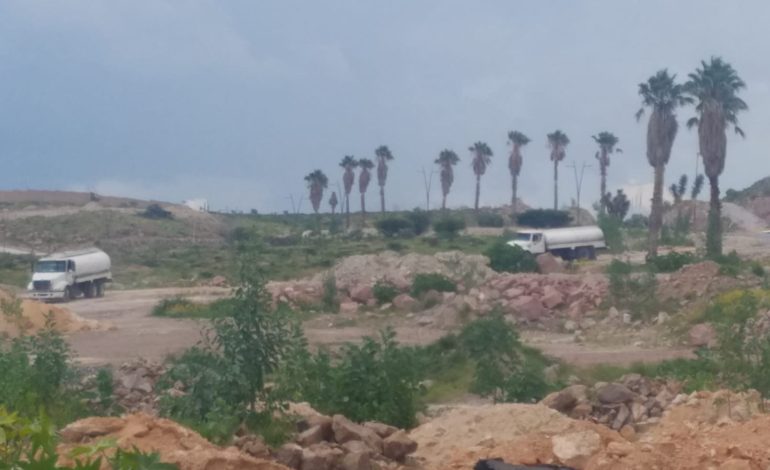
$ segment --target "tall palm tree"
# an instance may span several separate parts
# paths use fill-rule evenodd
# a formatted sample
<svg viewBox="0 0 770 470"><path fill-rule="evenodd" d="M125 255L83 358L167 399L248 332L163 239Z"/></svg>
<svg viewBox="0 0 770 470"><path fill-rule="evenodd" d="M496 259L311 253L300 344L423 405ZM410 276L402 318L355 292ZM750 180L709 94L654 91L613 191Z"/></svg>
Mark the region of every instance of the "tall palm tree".
<svg viewBox="0 0 770 470"><path fill-rule="evenodd" d="M684 94L683 86L675 81L676 75L670 75L665 68L652 76L645 82L639 84L639 93L642 98L642 106L636 114L637 120L641 119L646 107L652 108L647 128L646 151L648 162L654 169L654 182L652 203L649 226L648 251L648 256L656 256L660 232L662 226L664 175L665 167L669 160L673 143L677 134L678 126L675 112L676 108L691 102L691 99Z"/></svg>
<svg viewBox="0 0 770 470"><path fill-rule="evenodd" d="M554 210L558 210L558 165L566 156L566 148L570 141L567 135L560 130L557 130L547 135L548 145L551 149L550 158L554 165Z"/></svg>
<svg viewBox="0 0 770 470"><path fill-rule="evenodd" d="M738 125L737 113L748 109L747 104L736 95L747 86L730 64L717 57L712 57L709 62L703 61L694 73L689 74L689 80L684 86L685 92L693 98L696 103L697 116L688 121L688 127L698 126L699 149L704 163L705 173L710 185L710 201L706 247L707 255L716 256L722 254L722 237L719 177L724 169L726 157L727 129L731 125L737 134L744 137L744 132Z"/></svg>
<svg viewBox="0 0 770 470"><path fill-rule="evenodd" d="M344 169L343 180L345 195L345 197L346 226L350 227L350 204L349 197L353 187L355 179L354 169L358 166L358 162L353 156L347 155L341 161L338 165Z"/></svg>
<svg viewBox="0 0 770 470"><path fill-rule="evenodd" d="M335 191L333 191L328 202L331 208L331 212L333 216L336 212L336 208L338 204L338 200L337 195Z"/></svg>
<svg viewBox="0 0 770 470"><path fill-rule="evenodd" d="M440 168L440 176L442 188L442 210L446 209L446 199L454 180L453 171L453 167L459 162L459 158L455 152L451 150L446 149L441 152L435 162Z"/></svg>
<svg viewBox="0 0 770 470"><path fill-rule="evenodd" d="M307 175L304 179L307 183L310 194L309 196L314 212L318 214L323 195L323 191L328 187L328 177L320 170L315 170Z"/></svg>
<svg viewBox="0 0 770 470"><path fill-rule="evenodd" d="M491 157L494 155L491 149L485 142L476 142L468 149L473 155L472 162L472 166L476 179L475 203L474 207L477 212L479 208L480 188L480 178L485 172L487 167L491 162Z"/></svg>
<svg viewBox="0 0 770 470"><path fill-rule="evenodd" d="M521 154L521 148L529 143L530 139L524 134L518 131L510 131L508 134L508 139L512 147L508 164L512 180L512 203L514 215L517 212L517 187L518 179L523 163L523 158Z"/></svg>
<svg viewBox="0 0 770 470"><path fill-rule="evenodd" d="M394 158L391 152L387 146L383 145L374 150L377 160L377 172L378 184L380 188L381 212L385 213L385 193L384 188L387 180L388 172L388 167L387 162Z"/></svg>
<svg viewBox="0 0 770 470"><path fill-rule="evenodd" d="M604 214L606 209L605 200L603 196L607 193L606 188L607 169L610 164L610 155L615 152L621 152L623 151L615 146L619 143L619 139L612 133L605 131L591 137L599 146L599 150L594 157L599 161L600 173L600 193L602 197L600 200L600 213Z"/></svg>
<svg viewBox="0 0 770 470"><path fill-rule="evenodd" d="M358 165L360 169L359 178L359 188L361 199L361 209L362 217L365 218L366 211L365 204L365 194L368 188L371 178L370 170L374 168L374 163L369 159L363 158L358 160Z"/></svg>

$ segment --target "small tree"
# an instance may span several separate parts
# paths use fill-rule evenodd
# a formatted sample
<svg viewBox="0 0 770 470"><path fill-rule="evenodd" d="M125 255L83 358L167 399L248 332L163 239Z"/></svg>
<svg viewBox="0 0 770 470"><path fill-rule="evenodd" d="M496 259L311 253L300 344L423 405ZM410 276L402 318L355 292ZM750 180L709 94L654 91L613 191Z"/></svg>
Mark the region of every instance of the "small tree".
<svg viewBox="0 0 770 470"><path fill-rule="evenodd" d="M630 208L630 202L622 189L618 189L614 197L613 198L609 192L603 198L603 202L609 216L615 218L620 221L624 220Z"/></svg>
<svg viewBox="0 0 770 470"><path fill-rule="evenodd" d="M365 217L366 212L365 199L365 195L369 185L371 179L371 175L370 170L374 168L374 164L370 159L363 158L358 161L358 165L360 169L359 178L359 188L361 199L361 209L362 217Z"/></svg>
<svg viewBox="0 0 770 470"><path fill-rule="evenodd" d="M476 179L476 186L474 210L479 211L480 186L481 177L485 174L487 168L491 162L491 157L494 155L491 149L485 142L477 142L468 148L473 155L472 162L472 166Z"/></svg>
<svg viewBox="0 0 770 470"><path fill-rule="evenodd" d="M672 183L669 189L671 194L674 199L675 204L681 203L686 192L687 185L688 181L687 175L683 173L680 177L678 184Z"/></svg>
<svg viewBox="0 0 770 470"><path fill-rule="evenodd" d="M323 191L328 187L328 177L320 170L316 170L304 177L308 186L310 199L314 212L318 214L323 196Z"/></svg>
<svg viewBox="0 0 770 470"><path fill-rule="evenodd" d="M331 196L329 200L329 204L331 208L331 212L333 216L336 212L336 208L338 204L338 199L336 193L337 192L332 192Z"/></svg>
<svg viewBox="0 0 770 470"><path fill-rule="evenodd" d="M433 162L440 166L440 175L442 190L442 210L446 210L446 200L454 180L453 167L459 162L459 158L455 152L451 150L446 149L441 152L439 157Z"/></svg>

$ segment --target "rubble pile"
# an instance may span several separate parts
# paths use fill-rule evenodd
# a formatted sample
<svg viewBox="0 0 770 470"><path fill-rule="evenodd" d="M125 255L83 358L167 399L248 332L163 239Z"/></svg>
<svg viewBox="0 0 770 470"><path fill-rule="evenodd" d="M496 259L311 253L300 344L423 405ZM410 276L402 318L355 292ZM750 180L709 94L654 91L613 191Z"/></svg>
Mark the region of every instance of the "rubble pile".
<svg viewBox="0 0 770 470"><path fill-rule="evenodd" d="M627 374L616 383L598 383L590 388L584 385L574 385L553 393L544 398L540 403L575 419L583 419L604 425L628 437L658 422L667 408L687 402L688 396L681 393L682 387L679 382L649 379L638 374Z"/></svg>
<svg viewBox="0 0 770 470"><path fill-rule="evenodd" d="M274 458L280 463L296 470L358 470L397 469L404 465L409 455L416 451L417 443L408 436L405 431L381 423L371 422L360 424L354 423L341 415L325 416L311 410L302 419L299 425L301 430L294 442L286 444L273 452Z"/></svg>
<svg viewBox="0 0 770 470"><path fill-rule="evenodd" d="M661 275L658 281L658 298L662 301L676 300L683 304L699 299L709 298L715 294L736 288L745 284L745 280L738 279L733 277L720 275L720 266L712 261L704 261L694 264L686 265L679 270L673 273Z"/></svg>
<svg viewBox="0 0 770 470"><path fill-rule="evenodd" d="M114 328L113 324L83 318L66 308L60 306L48 304L30 299L20 299L5 291L0 290L0 336L13 338L26 334L33 334L45 328L49 325L58 332L67 334L82 331L100 331Z"/></svg>
<svg viewBox="0 0 770 470"><path fill-rule="evenodd" d="M234 447L222 448L210 443L197 433L170 420L158 418L141 412L120 417L91 417L74 422L60 431L61 442L58 447L59 456L69 456L73 449L86 445L93 445L105 439L114 440L120 448L128 450L135 448L143 452L159 452L161 461L178 465L181 470L287 470L283 466L270 460L256 458ZM73 464L63 457L60 465Z"/></svg>

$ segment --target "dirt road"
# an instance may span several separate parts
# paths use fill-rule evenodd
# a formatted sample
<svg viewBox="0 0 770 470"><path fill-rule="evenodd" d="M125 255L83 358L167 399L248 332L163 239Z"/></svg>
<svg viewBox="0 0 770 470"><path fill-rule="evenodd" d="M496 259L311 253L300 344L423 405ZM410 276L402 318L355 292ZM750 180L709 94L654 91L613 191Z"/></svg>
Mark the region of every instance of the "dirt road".
<svg viewBox="0 0 770 470"><path fill-rule="evenodd" d="M83 317L111 323L115 327L108 331L79 332L70 336L69 340L80 361L85 364L119 364L139 356L160 361L170 354L177 353L195 344L200 338L200 332L205 322L193 320L160 318L151 316L151 309L162 299L181 295L195 301L210 301L228 294L228 290L219 288L181 288L177 289L151 289L124 291L109 291L105 298L74 301L66 306ZM547 354L577 365L586 365L602 363L625 364L636 362L650 362L689 355L689 351L669 348L642 349L631 345L611 348L571 342L571 336L552 333L523 333L524 342L542 350ZM316 318L305 323L305 332L310 344L331 346L358 340L363 336L374 334L387 323L395 328L399 341L406 344L427 344L443 336L447 331L433 327L416 327L412 325L399 325L399 317L389 316L377 321L367 321L364 326L334 314Z"/></svg>

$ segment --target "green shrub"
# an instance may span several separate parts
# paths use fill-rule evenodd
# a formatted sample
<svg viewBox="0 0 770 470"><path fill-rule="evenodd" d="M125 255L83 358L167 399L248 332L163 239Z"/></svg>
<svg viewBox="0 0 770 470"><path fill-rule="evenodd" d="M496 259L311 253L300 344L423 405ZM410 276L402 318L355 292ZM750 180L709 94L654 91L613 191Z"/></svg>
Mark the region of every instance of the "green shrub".
<svg viewBox="0 0 770 470"><path fill-rule="evenodd" d="M515 216L518 225L536 228L555 228L568 226L571 221L571 217L569 213L564 211L549 209L530 209Z"/></svg>
<svg viewBox="0 0 770 470"><path fill-rule="evenodd" d="M376 221L376 227L381 234L385 237L407 236L411 236L415 234L412 222L400 216L385 216Z"/></svg>
<svg viewBox="0 0 770 470"><path fill-rule="evenodd" d="M642 214L632 214L624 223L624 227L631 229L647 229L649 225L649 217Z"/></svg>
<svg viewBox="0 0 770 470"><path fill-rule="evenodd" d="M764 277L766 273L764 268L762 264L756 261L752 261L750 264L750 269L752 273L753 274L759 277Z"/></svg>
<svg viewBox="0 0 770 470"><path fill-rule="evenodd" d="M415 275L412 283L411 294L416 298L420 297L425 293L431 290L434 290L440 292L455 292L457 288L456 284L450 279L439 273L420 273Z"/></svg>
<svg viewBox="0 0 770 470"><path fill-rule="evenodd" d="M665 255L660 255L652 257L648 257L646 261L647 266L654 272L663 273L667 273L677 271L686 265L695 263L697 260L693 254L688 253L671 252Z"/></svg>
<svg viewBox="0 0 770 470"><path fill-rule="evenodd" d="M460 217L454 216L446 215L433 222L433 229L439 237L447 239L454 239L460 232L466 228L465 220Z"/></svg>
<svg viewBox="0 0 770 470"><path fill-rule="evenodd" d="M384 304L391 303L399 293L398 289L392 284L388 282L384 281L377 281L373 287L373 294L379 306Z"/></svg>
<svg viewBox="0 0 770 470"><path fill-rule="evenodd" d="M734 277L740 274L745 268L743 260L739 256L734 250L726 255L720 255L712 257L713 260L720 265L720 274Z"/></svg>
<svg viewBox="0 0 770 470"><path fill-rule="evenodd" d="M499 228L504 226L504 219L500 214L492 212L480 212L477 216L477 222L478 226L483 227L495 227Z"/></svg>
<svg viewBox="0 0 770 470"><path fill-rule="evenodd" d="M490 260L490 267L497 272L510 272L514 273L525 272L538 272L538 265L534 255L518 246L514 246L508 245L505 238L498 238L484 253Z"/></svg>
<svg viewBox="0 0 770 470"><path fill-rule="evenodd" d="M660 311L661 305L656 294L657 288L657 280L652 272L636 273L631 265L614 259L606 269L609 282L609 297L612 305L620 309L627 309L635 319L647 320Z"/></svg>
<svg viewBox="0 0 770 470"><path fill-rule="evenodd" d="M613 253L622 253L625 249L622 228L623 222L616 217L600 215L598 219L598 224L604 235L606 245L609 251Z"/></svg>
<svg viewBox="0 0 770 470"><path fill-rule="evenodd" d="M149 204L146 208L141 214L143 217L154 220L170 220L174 218L171 212L163 208L158 204Z"/></svg>
<svg viewBox="0 0 770 470"><path fill-rule="evenodd" d="M417 208L412 211L407 213L406 216L407 220L409 220L414 234L419 236L425 233L430 226L431 221L429 213L418 208Z"/></svg>
<svg viewBox="0 0 770 470"><path fill-rule="evenodd" d="M323 279L323 286L322 305L325 310L329 312L337 312L339 308L338 293L336 278L333 272L330 271Z"/></svg>

